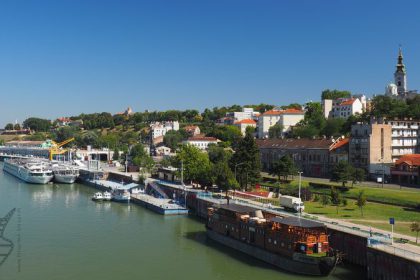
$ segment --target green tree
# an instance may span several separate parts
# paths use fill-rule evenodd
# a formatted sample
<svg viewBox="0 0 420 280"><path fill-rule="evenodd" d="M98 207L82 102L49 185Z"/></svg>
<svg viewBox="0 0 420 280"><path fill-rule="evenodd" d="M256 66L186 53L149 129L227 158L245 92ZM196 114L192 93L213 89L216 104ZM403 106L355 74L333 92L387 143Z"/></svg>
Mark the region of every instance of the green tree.
<svg viewBox="0 0 420 280"><path fill-rule="evenodd" d="M330 199L327 195L323 194L321 197L321 203L324 207L330 203Z"/></svg>
<svg viewBox="0 0 420 280"><path fill-rule="evenodd" d="M61 142L73 137L75 137L77 133L77 128L73 127L69 127L65 126L67 127L62 127L56 130L54 134L54 140L58 142Z"/></svg>
<svg viewBox="0 0 420 280"><path fill-rule="evenodd" d="M207 184L211 183L211 178L208 177L211 172L211 164L207 153L203 152L194 146L190 145L182 145L179 150L176 156L174 161L174 165L180 169L182 160L183 164L184 173L183 171L184 181L203 183Z"/></svg>
<svg viewBox="0 0 420 280"><path fill-rule="evenodd" d="M326 121L324 129L322 130L322 134L327 136L328 137L332 136L334 137L341 136L342 132L342 129L345 123L345 119L341 118L331 118L333 119L329 119Z"/></svg>
<svg viewBox="0 0 420 280"><path fill-rule="evenodd" d="M139 167L140 171L140 174L144 177L145 174L151 172L154 166L154 162L153 160L147 152L142 144L136 144L138 145L133 146L130 151L130 156L134 164Z"/></svg>
<svg viewBox="0 0 420 280"><path fill-rule="evenodd" d="M286 155L281 157L278 161L274 162L271 169L270 170L270 175L277 176L278 178L279 183L281 179L282 176L286 181L289 175L296 175L297 173L297 169L292 158L288 155Z"/></svg>
<svg viewBox="0 0 420 280"><path fill-rule="evenodd" d="M111 158L115 161L121 160L120 159L120 152L118 148L116 147L115 146L113 153L113 157Z"/></svg>
<svg viewBox="0 0 420 280"><path fill-rule="evenodd" d="M410 229L411 231L416 233L416 245L418 241L418 237L420 230L420 224L416 221L412 223L411 222Z"/></svg>
<svg viewBox="0 0 420 280"><path fill-rule="evenodd" d="M358 193L356 201L356 206L358 206L361 212L361 216L363 216L363 207L366 205L367 201L366 197L363 190L360 190Z"/></svg>
<svg viewBox="0 0 420 280"><path fill-rule="evenodd" d="M231 149L228 148L224 148L223 146L216 145L214 144L210 144L208 147L208 153L209 159L212 163L225 162L229 162L230 158L231 160L232 154Z"/></svg>
<svg viewBox="0 0 420 280"><path fill-rule="evenodd" d="M232 157L231 164L233 171L237 165L237 177L241 187L245 187L250 183L253 185L259 181L260 175L261 166L259 149L253 136L248 130L245 137L240 140L238 144L235 148L235 152Z"/></svg>
<svg viewBox="0 0 420 280"><path fill-rule="evenodd" d="M322 100L327 99L347 98L350 98L351 96L351 92L349 91L343 91L334 89L334 90L327 89L323 91L322 90L321 98Z"/></svg>
<svg viewBox="0 0 420 280"><path fill-rule="evenodd" d="M21 128L20 124L16 123L13 128L15 129L13 130L21 130Z"/></svg>
<svg viewBox="0 0 420 280"><path fill-rule="evenodd" d="M284 127L280 124L278 123L269 128L269 138L280 138L282 136Z"/></svg>
<svg viewBox="0 0 420 280"><path fill-rule="evenodd" d="M179 131L171 130L166 133L163 139L163 141L165 145L173 150L176 150L178 146L186 137Z"/></svg>
<svg viewBox="0 0 420 280"><path fill-rule="evenodd" d="M362 182L365 178L365 170L361 168L353 168L351 172L351 176L352 186L357 182Z"/></svg>
<svg viewBox="0 0 420 280"><path fill-rule="evenodd" d="M6 123L5 130L13 130L14 129L14 125L12 123L8 123L7 125Z"/></svg>
<svg viewBox="0 0 420 280"><path fill-rule="evenodd" d="M330 197L332 206L333 205L336 206L336 212L338 215L338 209L341 204L342 206L342 197L340 192L338 191L336 187L331 187Z"/></svg>
<svg viewBox="0 0 420 280"><path fill-rule="evenodd" d="M335 165L332 171L331 176L331 181L340 182L342 183L343 187L345 187L345 185L351 178L352 173L352 169L351 165L347 164L349 163L345 161L341 161L336 165Z"/></svg>
<svg viewBox="0 0 420 280"><path fill-rule="evenodd" d="M50 120L32 117L27 119L23 122L23 127L26 128L28 128L37 132L48 132L50 129L52 125Z"/></svg>
<svg viewBox="0 0 420 280"><path fill-rule="evenodd" d="M238 182L237 182L231 169L230 169L227 161L220 161L213 165L213 168L214 180L217 185L218 186L226 192L226 196L229 202L228 190L237 189L239 186Z"/></svg>

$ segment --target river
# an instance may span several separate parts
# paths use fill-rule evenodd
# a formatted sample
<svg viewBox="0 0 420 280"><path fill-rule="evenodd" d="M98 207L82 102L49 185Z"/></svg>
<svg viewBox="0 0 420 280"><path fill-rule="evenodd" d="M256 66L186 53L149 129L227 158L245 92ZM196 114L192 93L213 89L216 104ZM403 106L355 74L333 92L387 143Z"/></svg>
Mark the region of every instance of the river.
<svg viewBox="0 0 420 280"><path fill-rule="evenodd" d="M27 184L4 172L0 162L0 217L4 217L12 208L16 209L5 230L3 240L0 236L0 245L9 240L13 243L9 256L0 256L0 280L38 280L75 280L90 279L113 280L138 279L207 280L224 279L263 280L296 279L315 279L286 273L262 262L206 239L203 222L192 217L177 216L169 217L162 216L136 205L128 205L111 202L93 202L90 198L95 190L87 186L77 184L67 185L61 184L35 185ZM358 268L347 265L340 265L328 279L363 279L365 273ZM7 247L3 246L3 255Z"/></svg>

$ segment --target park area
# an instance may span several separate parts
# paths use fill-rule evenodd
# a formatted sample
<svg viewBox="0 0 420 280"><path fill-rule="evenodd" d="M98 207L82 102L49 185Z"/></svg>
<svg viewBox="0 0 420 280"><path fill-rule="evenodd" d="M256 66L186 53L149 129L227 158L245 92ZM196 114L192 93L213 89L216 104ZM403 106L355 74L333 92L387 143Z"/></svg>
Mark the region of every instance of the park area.
<svg viewBox="0 0 420 280"><path fill-rule="evenodd" d="M385 185L384 188L376 186L370 186L366 184L348 184L345 188L340 184L330 182L316 183L310 183L309 180L302 180L302 199L305 200L305 212L310 214L321 215L330 218L345 220L357 224L369 226L385 230L391 230L391 226L389 223L389 218L394 218L395 222L394 231L398 233L416 237L416 232L411 231L411 224L414 222L420 222L420 189L410 188L398 188ZM297 196L298 190L298 180L292 180L291 182L280 185L279 193L284 194ZM338 206L331 202L331 187L335 188L341 198L341 202ZM363 207L357 206L357 198L362 190L366 201ZM272 187L275 193L280 184L274 182L266 184L261 185Z"/></svg>

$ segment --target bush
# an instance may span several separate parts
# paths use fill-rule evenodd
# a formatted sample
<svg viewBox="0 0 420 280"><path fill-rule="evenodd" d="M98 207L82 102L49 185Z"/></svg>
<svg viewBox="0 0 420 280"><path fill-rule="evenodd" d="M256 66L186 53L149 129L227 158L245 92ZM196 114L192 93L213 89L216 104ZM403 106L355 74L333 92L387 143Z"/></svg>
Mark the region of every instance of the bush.
<svg viewBox="0 0 420 280"><path fill-rule="evenodd" d="M317 202L321 199L320 198L319 194L315 194L313 198L314 203L315 202Z"/></svg>
<svg viewBox="0 0 420 280"><path fill-rule="evenodd" d="M310 181L309 186L315 189L326 189L330 190L333 185L332 184L322 183L317 183L311 182ZM346 192L349 191L350 188L349 187L340 185L341 186L335 186L336 189L342 191L342 192Z"/></svg>

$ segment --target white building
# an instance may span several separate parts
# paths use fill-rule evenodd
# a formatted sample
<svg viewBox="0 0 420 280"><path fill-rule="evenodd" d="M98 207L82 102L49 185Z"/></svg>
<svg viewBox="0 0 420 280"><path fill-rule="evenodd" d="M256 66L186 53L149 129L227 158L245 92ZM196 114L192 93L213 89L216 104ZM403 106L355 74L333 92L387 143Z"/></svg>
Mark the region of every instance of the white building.
<svg viewBox="0 0 420 280"><path fill-rule="evenodd" d="M178 131L179 129L179 122L177 121L170 121L166 122L162 122L164 123L156 122L151 124L150 126L152 139L163 136L169 131L172 130Z"/></svg>
<svg viewBox="0 0 420 280"><path fill-rule="evenodd" d="M221 141L216 138L212 137L201 137L197 136L195 137L191 137L184 141L183 140L183 144L191 145L196 147L200 149L201 150L207 150L209 145L212 144L216 144Z"/></svg>
<svg viewBox="0 0 420 280"><path fill-rule="evenodd" d="M250 126L251 127L256 128L257 124L253 119L242 119L244 120L237 121L233 124L239 128L243 136L246 132L246 128Z"/></svg>
<svg viewBox="0 0 420 280"><path fill-rule="evenodd" d="M279 124L283 126L283 133L289 132L291 128L304 119L304 111L297 109L288 109L284 110L271 110L264 113L258 118L258 138L262 139L263 138L268 138L269 132L269 128L275 125L275 124Z"/></svg>
<svg viewBox="0 0 420 280"><path fill-rule="evenodd" d="M248 108L244 107L242 110L242 112L230 112L226 114L227 119L228 118L231 118L233 121L233 123L237 121L241 121L247 119L252 119L257 120L257 119L260 114L259 112L256 112L252 109L254 108Z"/></svg>
<svg viewBox="0 0 420 280"><path fill-rule="evenodd" d="M355 95L350 98L339 98L334 100L330 99L326 99L322 101L323 114L325 118L347 118L352 115L359 114L363 113L366 109L366 105L367 101L365 95Z"/></svg>
<svg viewBox="0 0 420 280"><path fill-rule="evenodd" d="M385 120L384 123L391 125L391 134L392 140L391 144L392 152L392 157L393 163L403 155L412 154L420 153L418 144L420 139L419 140L420 130L419 131L420 124L420 120Z"/></svg>
<svg viewBox="0 0 420 280"><path fill-rule="evenodd" d="M167 156L171 154L171 148L164 146L160 146L156 148L156 155L159 156Z"/></svg>

